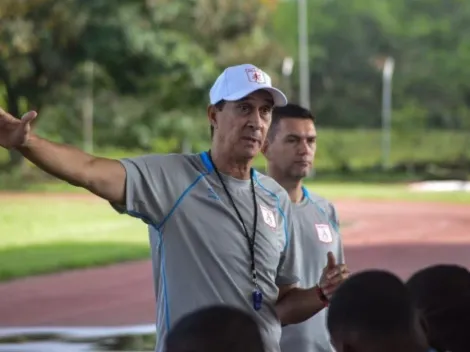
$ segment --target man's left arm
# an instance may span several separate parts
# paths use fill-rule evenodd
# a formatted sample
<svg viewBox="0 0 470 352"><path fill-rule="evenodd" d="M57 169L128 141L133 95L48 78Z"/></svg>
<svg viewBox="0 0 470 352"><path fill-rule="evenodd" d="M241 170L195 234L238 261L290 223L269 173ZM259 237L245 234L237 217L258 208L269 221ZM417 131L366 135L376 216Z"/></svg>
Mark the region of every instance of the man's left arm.
<svg viewBox="0 0 470 352"><path fill-rule="evenodd" d="M318 292L318 286L313 287L308 289L304 289L293 285L283 285L279 287L279 296L276 305L276 312L281 322L282 326L293 324L297 324L307 320L323 309L327 305L320 298Z"/></svg>
<svg viewBox="0 0 470 352"><path fill-rule="evenodd" d="M301 256L296 254L300 251L298 238L299 234L296 228L293 220L292 207L289 201L285 203L284 211L287 232L287 242L278 269L278 273L276 282L279 288L279 293L277 302L275 308L282 325L295 324L305 321L325 307L325 304L321 301L316 288L304 289L299 287L300 264L297 259Z"/></svg>

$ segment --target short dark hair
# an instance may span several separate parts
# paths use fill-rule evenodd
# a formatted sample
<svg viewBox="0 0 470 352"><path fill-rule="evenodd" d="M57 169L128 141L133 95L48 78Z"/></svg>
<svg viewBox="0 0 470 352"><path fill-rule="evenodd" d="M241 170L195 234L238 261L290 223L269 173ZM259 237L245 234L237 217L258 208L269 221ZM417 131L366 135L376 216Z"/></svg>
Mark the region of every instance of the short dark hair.
<svg viewBox="0 0 470 352"><path fill-rule="evenodd" d="M281 107L276 107L273 109L271 126L268 132L268 138L272 140L276 133L279 123L283 119L290 118L309 119L315 122L316 118L310 110L296 104L290 103L286 105Z"/></svg>
<svg viewBox="0 0 470 352"><path fill-rule="evenodd" d="M412 298L420 313L426 328L427 337L431 346L436 349L444 351L446 350L458 352L463 351L470 351L470 341L467 336L470 323L470 272L465 267L449 264L440 264L428 267L418 271L410 277L406 284Z"/></svg>
<svg viewBox="0 0 470 352"><path fill-rule="evenodd" d="M329 308L327 318L327 325L332 338L345 339L354 337L366 346L385 346L393 343L397 336L401 336L405 339L418 338L416 327L417 319L417 312L403 282L396 276L389 272L381 270L368 270L356 274L347 279L337 290L333 295Z"/></svg>
<svg viewBox="0 0 470 352"><path fill-rule="evenodd" d="M224 108L226 102L225 100L221 100L215 104L214 105L217 110L222 111ZM212 124L210 127L210 135L212 139L214 132L214 128Z"/></svg>
<svg viewBox="0 0 470 352"><path fill-rule="evenodd" d="M166 338L166 352L217 352L221 351L228 352L265 352L264 345L259 328L253 317L240 309L223 305L217 305L200 309L181 318L172 328L169 332Z"/></svg>

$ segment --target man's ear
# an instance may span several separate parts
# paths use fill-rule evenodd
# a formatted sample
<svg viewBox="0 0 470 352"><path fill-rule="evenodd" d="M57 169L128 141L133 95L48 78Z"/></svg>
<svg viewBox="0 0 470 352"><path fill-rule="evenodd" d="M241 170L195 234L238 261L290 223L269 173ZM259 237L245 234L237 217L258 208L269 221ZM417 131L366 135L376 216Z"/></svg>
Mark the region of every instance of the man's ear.
<svg viewBox="0 0 470 352"><path fill-rule="evenodd" d="M215 129L217 128L216 112L217 110L215 106L213 105L208 105L207 110L207 114L210 125Z"/></svg>

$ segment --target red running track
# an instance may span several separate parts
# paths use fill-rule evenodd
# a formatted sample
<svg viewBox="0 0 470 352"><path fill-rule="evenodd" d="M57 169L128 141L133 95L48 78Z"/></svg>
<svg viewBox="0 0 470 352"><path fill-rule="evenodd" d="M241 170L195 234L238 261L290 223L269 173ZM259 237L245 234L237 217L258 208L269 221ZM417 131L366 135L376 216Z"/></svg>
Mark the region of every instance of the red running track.
<svg viewBox="0 0 470 352"><path fill-rule="evenodd" d="M155 315L154 296L150 261L141 261L94 269L76 271L19 280L0 284L0 327L38 326L108 326L153 323ZM470 267L470 205L447 205L431 203L412 203L372 201L338 201L336 205L345 227L343 233L346 257L349 267L354 271L369 268L381 268L391 270L405 279L417 269L436 263L455 263Z"/></svg>

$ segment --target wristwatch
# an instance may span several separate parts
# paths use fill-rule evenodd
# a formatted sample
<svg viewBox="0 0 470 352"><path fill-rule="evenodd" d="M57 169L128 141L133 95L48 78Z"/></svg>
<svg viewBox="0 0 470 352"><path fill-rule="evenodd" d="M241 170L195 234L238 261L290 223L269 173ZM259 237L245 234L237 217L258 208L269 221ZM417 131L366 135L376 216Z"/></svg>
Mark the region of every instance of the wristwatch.
<svg viewBox="0 0 470 352"><path fill-rule="evenodd" d="M320 300L324 305L326 307L328 306L329 302L328 298L327 297L324 293L319 284L316 287L316 291L318 296Z"/></svg>

